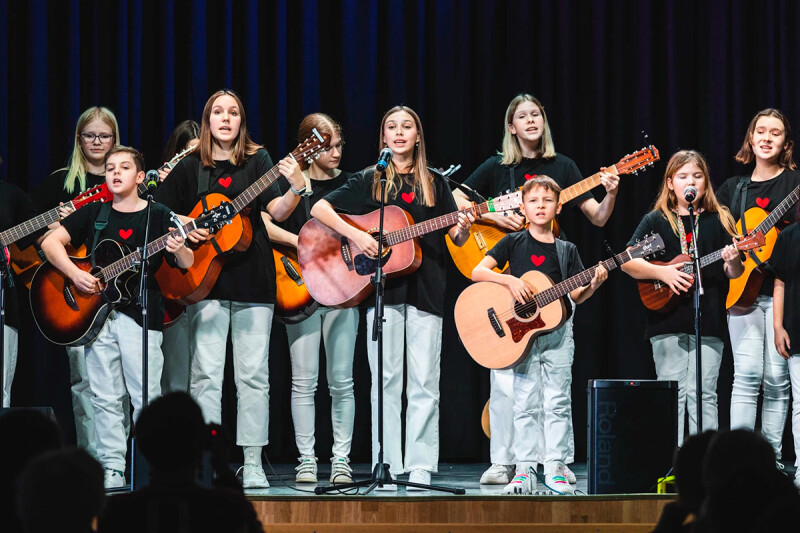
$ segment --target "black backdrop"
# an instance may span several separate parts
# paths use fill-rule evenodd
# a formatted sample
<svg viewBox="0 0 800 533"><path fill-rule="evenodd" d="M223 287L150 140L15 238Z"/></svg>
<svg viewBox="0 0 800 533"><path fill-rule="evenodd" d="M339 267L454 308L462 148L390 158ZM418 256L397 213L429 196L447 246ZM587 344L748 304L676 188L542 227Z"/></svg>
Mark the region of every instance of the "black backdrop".
<svg viewBox="0 0 800 533"><path fill-rule="evenodd" d="M794 1L458 1L194 1L0 1L0 153L4 160L0 175L28 190L67 161L77 116L90 105L108 105L118 116L123 142L143 149L150 167L157 166L169 130L186 117L198 120L207 95L226 86L242 95L253 137L278 158L294 147L298 121L308 112L325 111L342 122L347 143L342 167L353 171L375 162L379 118L390 106L404 102L421 114L433 165L462 164L461 180L499 147L503 114L508 101L522 90L537 95L546 106L558 150L572 157L586 176L645 145L641 132L646 131L665 159L643 175L623 177L615 211L605 229L591 226L580 213L566 212L563 223L587 265L605 256L603 240L620 250L652 202L669 155L680 148L695 148L707 155L715 184L742 170L733 161L751 115L765 107L780 107L799 125L800 94L797 90L799 6ZM579 308L575 318L574 411L578 459L585 457L586 381L592 378L654 378L649 346L643 339L643 310L630 279L616 272L597 295ZM445 317L441 384L441 460L450 461L488 460L488 443L479 430L480 411L488 396L488 374L469 359L458 341L451 316ZM14 405L53 405L61 421L71 431L67 363L62 349L47 345L28 320L21 330L20 362L14 388ZM272 392L269 453L273 459L290 460L295 454L289 409L290 376L284 331L275 326L270 360ZM369 384L362 327L356 358L357 413L352 458L365 462L369 456ZM327 457L330 447L329 400L323 378L318 394L318 455ZM727 427L732 365L727 351L719 383L721 427ZM467 281L450 268L446 307L450 308ZM235 396L229 392L225 401L226 424L234 423ZM785 456L793 455L787 439Z"/></svg>

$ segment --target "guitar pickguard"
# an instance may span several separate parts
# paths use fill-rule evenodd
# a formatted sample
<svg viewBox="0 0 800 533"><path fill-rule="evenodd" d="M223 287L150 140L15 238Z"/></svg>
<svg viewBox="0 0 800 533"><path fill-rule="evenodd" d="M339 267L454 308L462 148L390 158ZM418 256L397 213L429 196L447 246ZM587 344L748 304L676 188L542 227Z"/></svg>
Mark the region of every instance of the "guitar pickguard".
<svg viewBox="0 0 800 533"><path fill-rule="evenodd" d="M521 322L516 318L512 318L506 321L506 323L509 327L513 341L516 342L520 342L529 331L541 329L545 327L545 324L540 315L536 317L536 318L528 322Z"/></svg>
<svg viewBox="0 0 800 533"><path fill-rule="evenodd" d="M354 263L356 274L363 276L373 274L377 268L377 260L369 257L364 254L360 254L354 257ZM391 249L388 249L381 259L381 266L385 265L388 261L391 255Z"/></svg>

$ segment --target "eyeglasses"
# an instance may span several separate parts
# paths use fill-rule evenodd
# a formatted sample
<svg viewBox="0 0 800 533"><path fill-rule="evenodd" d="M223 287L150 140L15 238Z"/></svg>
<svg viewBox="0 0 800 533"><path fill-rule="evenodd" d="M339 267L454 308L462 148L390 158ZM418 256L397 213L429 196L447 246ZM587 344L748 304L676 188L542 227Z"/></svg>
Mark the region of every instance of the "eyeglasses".
<svg viewBox="0 0 800 533"><path fill-rule="evenodd" d="M78 136L86 143L94 143L95 140L99 139L103 143L107 143L111 141L114 137L114 135L105 133L101 134L89 133L82 133Z"/></svg>

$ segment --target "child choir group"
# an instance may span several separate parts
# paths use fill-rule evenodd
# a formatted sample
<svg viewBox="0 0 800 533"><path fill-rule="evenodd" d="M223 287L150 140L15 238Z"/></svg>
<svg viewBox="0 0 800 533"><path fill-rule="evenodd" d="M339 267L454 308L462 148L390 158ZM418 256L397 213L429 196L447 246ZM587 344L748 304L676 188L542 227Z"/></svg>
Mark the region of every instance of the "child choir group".
<svg viewBox="0 0 800 533"><path fill-rule="evenodd" d="M164 305L155 278L149 285L149 376L143 380L141 362L142 313L136 302L113 311L97 337L86 345L67 349L78 443L96 456L106 470L106 487L123 487L130 408L137 419L145 380L150 398L169 391L186 390L198 401L207 423L219 423L227 338L231 333L237 405L236 444L244 448L243 487L269 488L262 464L262 448L269 443L269 341L276 301L276 272L271 243L297 249L299 229L312 217L349 239L369 256L378 253L374 236L348 224L338 213L363 214L379 207L380 184L374 166L354 174L339 169L344 143L341 125L323 113L305 116L297 132L300 142L315 130L329 136L329 147L314 160L297 162L290 155L277 163L282 177L242 211L254 228L251 245L227 260L209 295L187 309L171 328L163 329ZM704 429L717 429L717 384L724 343L731 338L735 371L731 407L731 427L754 429L759 394L763 387L761 431L779 456L791 385L796 399L792 418L796 450L800 456L800 382L800 346L799 289L800 237L793 207L777 225L780 231L771 260L759 268L765 279L751 308L726 311L728 280L744 273L743 255L736 250L736 221L749 208L773 209L800 184L788 119L777 109L765 109L753 117L736 160L753 168L750 174L730 178L715 192L702 154L682 149L669 159L658 196L627 245L654 231L664 239L666 262L696 245L700 256L722 249L722 265L713 262L703 270L702 376ZM408 473L410 482L428 484L438 467L440 361L447 248L441 230L418 238L424 259L416 273L386 280L383 377L377 380L377 343L367 340L372 405L377 406L378 386L384 389L384 459L394 475ZM488 213L481 219L509 232L472 271L472 280L500 283L522 304L533 296L531 287L519 278L533 269L548 275L555 284L584 270L576 246L554 235L551 223L561 211L560 190L583 180L575 162L556 151L544 107L532 95L520 94L511 101L504 116L502 148L473 172L463 184L486 196L498 196L511 187L523 189L520 212ZM609 276L601 263L590 282L563 297L567 320L556 330L536 338L527 357L512 369L490 371L491 464L479 483L504 485L506 494L574 493L571 373L575 343L571 324L575 307L591 296ZM137 191L145 176L143 157L136 149L119 145L118 123L110 109L94 107L78 118L73 153L66 167L47 177L33 192L35 207L24 193L3 183L2 230L60 204L61 219L31 241L81 292L99 292L98 279L72 264L67 249L110 239L133 248L143 246L146 204ZM184 220L206 193L236 197L274 166L268 151L250 139L243 103L235 93L221 89L207 100L200 123L181 122L169 139L164 161L192 146L198 147L171 169L162 167L150 224L151 241L175 227L171 211ZM321 306L307 319L287 326L292 372L291 409L298 452L297 483L317 483L314 400L320 369L320 342L324 342L333 434L330 483L352 482L349 460L354 420L353 361L359 317L357 308L337 309ZM471 205L462 190L452 192L438 172L429 168L420 116L404 105L387 110L378 129L378 149L390 148L394 155L386 170L386 203L406 210L418 223ZM696 432L694 312L690 298L684 298L666 314L648 310L645 335L650 340L658 379L679 381L679 446L684 436L684 417L688 415L690 433ZM632 259L621 268L635 279L659 280L677 294L690 292L694 280L681 266ZM599 179L606 192L600 203L588 192L570 201L595 225L603 226L611 217L620 181L617 175L603 171ZM190 268L196 247L211 245L209 231L198 229L183 237L169 237L163 256L172 268ZM12 307L6 329L3 405L8 406L17 352L17 320ZM66 204L79 193L104 182L113 195L110 211L97 202L74 212ZM447 233L458 247L469 238L473 216L462 213ZM372 463L378 458L378 413L372 408ZM404 367L407 405L404 446L401 413ZM375 309L365 309L370 340ZM684 192L692 186L697 191L693 202ZM493 270L508 263L502 275ZM379 488L396 491L394 483Z"/></svg>

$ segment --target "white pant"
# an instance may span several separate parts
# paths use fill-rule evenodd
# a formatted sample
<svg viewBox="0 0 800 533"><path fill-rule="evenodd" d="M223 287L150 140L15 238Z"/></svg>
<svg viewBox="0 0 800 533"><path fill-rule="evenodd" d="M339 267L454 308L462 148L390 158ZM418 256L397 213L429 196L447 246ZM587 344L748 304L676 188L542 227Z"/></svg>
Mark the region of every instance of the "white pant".
<svg viewBox="0 0 800 533"><path fill-rule="evenodd" d="M439 437L439 388L442 324L442 317L418 310L413 305L385 305L385 322L383 328L383 428L384 462L389 464L394 475L418 469L434 472L438 471ZM374 308L369 308L366 315L368 340L367 345L368 357L372 378L371 396L372 410L372 451L373 463L377 463L378 453L378 364L377 343L372 341ZM401 448L401 401L404 360L407 367L406 395L407 399L405 449L405 462Z"/></svg>
<svg viewBox="0 0 800 533"><path fill-rule="evenodd" d="M190 335L188 313L184 312L172 325L163 331L162 352L164 356L164 367L161 382L162 390L164 394L177 391L188 392L189 388L191 359L190 354Z"/></svg>
<svg viewBox="0 0 800 533"><path fill-rule="evenodd" d="M92 405L92 393L87 372L85 351L83 346L67 347L67 352L70 374L71 396L76 434L76 440L77 446L83 448L93 456L97 458L96 445L96 432L94 416L94 409ZM122 409L126 420L126 435L129 425L129 419L130 403L127 396Z"/></svg>
<svg viewBox="0 0 800 533"><path fill-rule="evenodd" d="M759 392L762 386L764 391L761 419L761 432L765 439L772 445L777 457L781 458L781 445L788 409L790 388L787 361L780 356L774 344L773 315L773 298L768 296L759 296L752 307L746 313L739 315L729 315L728 322L734 360L734 378L731 402L731 429L743 428L751 430L755 428L757 404Z"/></svg>
<svg viewBox="0 0 800 533"><path fill-rule="evenodd" d="M106 468L124 471L127 442L124 411L126 404L125 397L129 396L134 409L134 422L138 416L142 406L142 329L132 318L113 310L96 339L84 347L87 373L92 394L96 431L96 448L98 461ZM159 396L163 358L160 347L162 334L158 331L150 330L148 340L148 402Z"/></svg>
<svg viewBox="0 0 800 533"><path fill-rule="evenodd" d="M692 334L679 333L658 335L651 338L656 372L658 380L678 381L678 447L683 444L685 425L684 420L687 410L690 424L689 433L693 434L697 433L696 373L696 337ZM702 346L701 356L702 360L703 430L718 430L717 383L724 344L719 337L703 336L701 340Z"/></svg>
<svg viewBox="0 0 800 533"><path fill-rule="evenodd" d="M11 389L15 373L18 351L18 332L16 328L4 325L3 367L4 375L2 397L2 407L10 407Z"/></svg>
<svg viewBox="0 0 800 533"><path fill-rule="evenodd" d="M514 390L513 386L514 378L513 368L504 370L490 370L490 387L489 416L491 437L490 442L490 459L493 464L504 464L509 465L516 464L513 447L514 433ZM536 429L536 449L545 451L544 421L541 412L537 412L535 421ZM566 452L566 464L574 463L574 433L573 429L571 407L570 408L569 442ZM540 392L535 403L540 404L544 401ZM537 463L544 463L544 455L537 458Z"/></svg>
<svg viewBox="0 0 800 533"><path fill-rule="evenodd" d="M269 341L275 305L221 300L205 300L187 307L192 338L190 392L200 406L207 423L220 423L223 375L225 365L228 330L231 330L233 349L233 367L238 400L237 413L237 444L241 446L263 446L268 444L269 402L269 370L268 363Z"/></svg>
<svg viewBox="0 0 800 533"><path fill-rule="evenodd" d="M514 376L514 432L513 447L517 465L539 463L543 455L545 463L555 461L566 462L570 439L572 364L574 356L574 345L571 320L557 330L535 339L530 353L520 364L513 368ZM537 449L537 435L540 425L536 422L543 417L544 421L544 450Z"/></svg>
<svg viewBox="0 0 800 533"><path fill-rule="evenodd" d="M792 430L794 441L794 446L796 458L795 462L796 472L795 478L800 480L800 350L789 359L788 364L793 398L792 407Z"/></svg>
<svg viewBox="0 0 800 533"><path fill-rule="evenodd" d="M313 456L315 441L315 395L318 383L320 360L320 341L324 341L326 357L326 369L330 395L332 400L331 413L333 436L332 456L348 458L351 446L355 409L353 386L353 362L359 315L357 308L335 309L320 306L309 318L298 324L286 325L292 368L292 384L291 407L297 446L301 456Z"/></svg>

